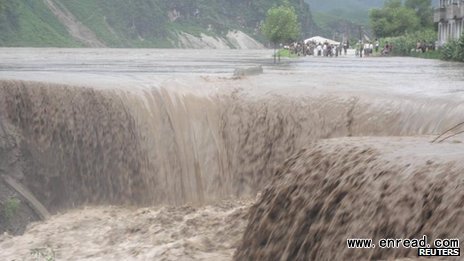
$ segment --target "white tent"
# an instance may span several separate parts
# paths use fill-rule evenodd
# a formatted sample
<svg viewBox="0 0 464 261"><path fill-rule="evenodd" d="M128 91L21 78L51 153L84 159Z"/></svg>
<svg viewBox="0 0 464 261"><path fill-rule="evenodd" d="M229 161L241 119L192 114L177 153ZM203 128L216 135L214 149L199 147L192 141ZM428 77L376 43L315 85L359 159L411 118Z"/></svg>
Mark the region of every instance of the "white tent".
<svg viewBox="0 0 464 261"><path fill-rule="evenodd" d="M335 45L339 45L341 43L330 39L329 39L319 36L315 36L310 38L309 38L304 41L305 43L310 42L314 42L323 44L323 43L327 42L327 43Z"/></svg>

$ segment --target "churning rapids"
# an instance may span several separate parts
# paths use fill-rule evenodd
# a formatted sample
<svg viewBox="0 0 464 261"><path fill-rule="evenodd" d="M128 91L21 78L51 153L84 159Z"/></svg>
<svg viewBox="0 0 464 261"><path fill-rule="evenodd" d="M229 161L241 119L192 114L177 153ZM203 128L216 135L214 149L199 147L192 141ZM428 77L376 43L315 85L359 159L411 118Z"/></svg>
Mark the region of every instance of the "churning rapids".
<svg viewBox="0 0 464 261"><path fill-rule="evenodd" d="M2 214L0 229L11 231L0 236L0 260L23 260L53 256L60 260L345 260L415 258L416 249L347 249L346 238L420 238L423 234L431 238L464 238L464 145L459 135L438 143L430 143L436 135L464 121L464 68L459 64L408 58L304 58L273 65L270 51L128 50L0 49L0 207L6 209L12 198L20 198L21 205L17 213ZM234 68L263 64L264 74L240 78L231 78Z"/></svg>

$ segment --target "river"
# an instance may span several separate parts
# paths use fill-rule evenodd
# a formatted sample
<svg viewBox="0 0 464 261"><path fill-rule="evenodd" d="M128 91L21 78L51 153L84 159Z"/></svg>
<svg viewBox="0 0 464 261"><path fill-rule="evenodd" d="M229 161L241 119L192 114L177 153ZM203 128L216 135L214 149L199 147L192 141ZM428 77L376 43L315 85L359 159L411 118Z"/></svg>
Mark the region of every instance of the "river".
<svg viewBox="0 0 464 261"><path fill-rule="evenodd" d="M439 144L429 143L436 135L464 121L464 68L461 64L424 59L389 57L358 58L351 55L336 58L304 57L273 63L271 50L56 49L2 48L0 54L0 174L11 176L26 187L53 216L48 220L31 224L21 236L0 236L0 256L4 258L29 258L35 255L54 256L58 259L131 259L202 260L233 259L267 259L279 256L284 259L377 259L413 257L413 250L386 251L380 249L353 252L345 247L347 237L398 237L427 235L432 238L442 236L462 238L463 165L459 159L464 155L462 140L458 135ZM264 73L240 78L232 77L234 69L262 65ZM1 184L0 197L18 197L13 190ZM23 225L35 219L23 212Z"/></svg>

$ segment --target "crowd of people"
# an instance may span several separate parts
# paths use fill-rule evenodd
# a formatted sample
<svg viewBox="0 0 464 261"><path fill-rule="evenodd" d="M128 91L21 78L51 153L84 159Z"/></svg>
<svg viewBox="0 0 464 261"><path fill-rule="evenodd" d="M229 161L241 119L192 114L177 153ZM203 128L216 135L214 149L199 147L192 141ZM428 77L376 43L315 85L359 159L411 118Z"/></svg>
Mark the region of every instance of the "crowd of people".
<svg viewBox="0 0 464 261"><path fill-rule="evenodd" d="M300 42L296 42L284 47L287 49L289 49L290 53L300 56L311 56L337 57L340 55L347 55L347 51L350 47L349 41L344 41L340 43L331 43L328 41L323 42L309 41L305 42L301 41ZM369 41L365 42L359 41L355 46L356 53L355 51L356 56L362 57L364 56L366 57L371 55L380 51L381 55L388 55L391 53L393 46L387 42L385 46L380 50L380 43L377 39L374 41Z"/></svg>
<svg viewBox="0 0 464 261"><path fill-rule="evenodd" d="M358 42L356 50L356 56L363 57L363 56L368 57L374 54L375 53L379 53L379 50L381 53L379 54L384 55L388 55L391 53L393 46L387 42L382 50L380 50L380 43L378 39L375 39L375 41L367 41L364 43L361 41Z"/></svg>
<svg viewBox="0 0 464 261"><path fill-rule="evenodd" d="M309 41L305 42L301 41L302 42L295 42L289 45L284 47L290 50L291 53L300 56L305 56L312 55L314 56L337 57L342 54L347 55L347 51L349 47L348 41L339 44L329 43L328 41L324 42Z"/></svg>
<svg viewBox="0 0 464 261"><path fill-rule="evenodd" d="M336 57L343 55L347 55L347 51L350 47L349 41L344 41L340 43L336 43L327 41L323 42L309 41L298 41L284 47L287 49L293 54L300 56L313 56ZM372 55L376 55L387 56L393 53L393 44L387 42L381 47L380 40L376 39L373 41L360 41L354 45L355 55L359 57L368 57ZM427 44L425 40L417 41L416 48L410 51L412 51L425 53L430 50L435 50L435 44Z"/></svg>
<svg viewBox="0 0 464 261"><path fill-rule="evenodd" d="M436 47L435 43L428 43L424 40L421 41L419 40L418 39L415 50L416 52L420 52L424 53L428 51L431 51L436 49Z"/></svg>

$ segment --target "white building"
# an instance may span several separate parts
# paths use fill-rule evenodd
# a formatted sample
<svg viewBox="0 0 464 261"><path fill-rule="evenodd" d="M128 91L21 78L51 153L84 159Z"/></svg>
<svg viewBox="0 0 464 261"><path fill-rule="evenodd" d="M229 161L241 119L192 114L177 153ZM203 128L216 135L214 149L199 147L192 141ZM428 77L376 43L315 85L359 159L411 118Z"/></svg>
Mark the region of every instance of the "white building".
<svg viewBox="0 0 464 261"><path fill-rule="evenodd" d="M440 7L434 10L434 22L438 23L438 43L440 46L446 43L450 40L457 39L464 33L464 0L440 0Z"/></svg>

